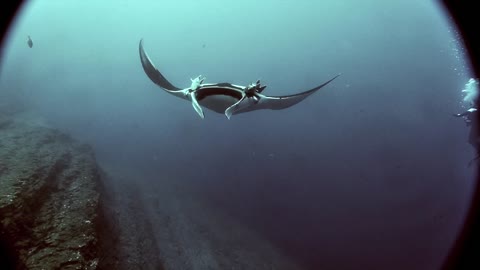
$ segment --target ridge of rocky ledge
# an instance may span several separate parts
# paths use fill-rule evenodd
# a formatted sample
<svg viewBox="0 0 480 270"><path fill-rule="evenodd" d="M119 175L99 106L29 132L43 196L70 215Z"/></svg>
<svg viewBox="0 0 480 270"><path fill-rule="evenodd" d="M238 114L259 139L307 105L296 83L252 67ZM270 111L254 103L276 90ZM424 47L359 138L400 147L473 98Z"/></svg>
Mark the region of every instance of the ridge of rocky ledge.
<svg viewBox="0 0 480 270"><path fill-rule="evenodd" d="M87 145L81 144L62 132L47 127L35 125L0 115L0 248L2 265L9 265L17 269L100 269L102 255L100 235L109 230L102 208L101 200L102 190L102 173L96 162L93 150Z"/></svg>

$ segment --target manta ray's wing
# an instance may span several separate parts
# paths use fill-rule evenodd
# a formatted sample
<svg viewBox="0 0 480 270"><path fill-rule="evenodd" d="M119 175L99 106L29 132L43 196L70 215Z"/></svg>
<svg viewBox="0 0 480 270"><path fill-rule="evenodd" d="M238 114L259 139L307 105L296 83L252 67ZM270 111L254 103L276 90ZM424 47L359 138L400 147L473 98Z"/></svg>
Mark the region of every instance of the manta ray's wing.
<svg viewBox="0 0 480 270"><path fill-rule="evenodd" d="M149 57L145 51L143 45L143 39L141 39L139 45L139 50L142 67L147 75L151 80L153 82L162 88L168 91L168 92L177 91L181 90L181 89L171 84L160 72L154 65Z"/></svg>
<svg viewBox="0 0 480 270"><path fill-rule="evenodd" d="M274 110L279 110L287 108L292 106L300 102L309 96L322 88L337 78L340 74L322 84L311 89L297 94L282 96L266 96L262 103L263 107Z"/></svg>
<svg viewBox="0 0 480 270"><path fill-rule="evenodd" d="M232 114L237 114L250 111L262 109L280 110L285 109L299 103L300 102L328 84L341 75L339 74L322 84L311 89L303 92L291 95L281 96L270 96L259 94L260 100L253 106L245 106L244 108L240 108Z"/></svg>

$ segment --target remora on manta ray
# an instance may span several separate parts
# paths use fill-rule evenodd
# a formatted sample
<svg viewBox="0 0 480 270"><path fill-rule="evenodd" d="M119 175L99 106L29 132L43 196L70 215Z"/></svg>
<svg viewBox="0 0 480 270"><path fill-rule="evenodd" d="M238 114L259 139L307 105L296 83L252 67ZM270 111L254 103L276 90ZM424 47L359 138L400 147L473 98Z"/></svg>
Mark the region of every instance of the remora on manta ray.
<svg viewBox="0 0 480 270"><path fill-rule="evenodd" d="M259 80L247 86L236 85L229 83L202 83L206 79L201 75L191 81L191 87L183 89L176 87L167 80L154 65L144 49L143 42L141 38L139 45L139 50L141 62L144 70L148 77L157 85L162 88L167 92L177 97L191 101L193 107L200 117L204 118L202 107L207 108L215 112L225 114L229 120L232 115L257 110L264 109L281 110L292 106L300 102L332 81L340 75L339 74L322 84L311 89L297 94L282 96L267 96L260 93L267 87L261 85Z"/></svg>

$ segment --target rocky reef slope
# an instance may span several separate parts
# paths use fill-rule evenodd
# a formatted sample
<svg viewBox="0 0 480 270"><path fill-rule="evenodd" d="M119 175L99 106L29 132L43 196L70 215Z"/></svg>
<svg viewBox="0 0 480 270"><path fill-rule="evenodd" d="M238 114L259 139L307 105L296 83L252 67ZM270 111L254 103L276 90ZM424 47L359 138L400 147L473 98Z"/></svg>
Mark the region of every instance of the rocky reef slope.
<svg viewBox="0 0 480 270"><path fill-rule="evenodd" d="M31 115L17 112L13 115L2 114L0 109L0 269L127 269L300 269L297 265L267 241L234 219L211 208L185 184L180 184L176 175L165 175L121 165L115 160L102 164L107 173L100 169L92 149L87 145L81 144L67 135L44 124L41 119Z"/></svg>
<svg viewBox="0 0 480 270"><path fill-rule="evenodd" d="M109 189L115 190L114 208L116 213L116 223L121 229L117 236L116 241L119 250L117 254L118 264L129 270L154 269L210 269L214 270L231 269L282 269L289 270L302 269L295 261L256 232L237 219L215 208L205 198L203 193L199 193L176 175L161 175L158 171L150 172L144 169L136 171L128 166L112 167L105 164L104 168L109 174L109 179L114 181L108 184Z"/></svg>
<svg viewBox="0 0 480 270"><path fill-rule="evenodd" d="M96 163L93 151L89 146L80 144L68 136L56 130L26 121L0 115L0 241L2 245L2 265L9 265L18 269L97 269L101 255L98 233L99 227L104 226L100 201L101 181L101 173Z"/></svg>

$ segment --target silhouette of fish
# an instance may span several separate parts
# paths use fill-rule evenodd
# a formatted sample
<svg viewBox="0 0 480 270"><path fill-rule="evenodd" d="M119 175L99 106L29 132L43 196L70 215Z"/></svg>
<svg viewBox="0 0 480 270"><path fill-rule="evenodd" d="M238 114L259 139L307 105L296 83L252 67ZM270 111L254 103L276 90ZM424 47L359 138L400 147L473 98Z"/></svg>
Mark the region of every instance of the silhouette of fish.
<svg viewBox="0 0 480 270"><path fill-rule="evenodd" d="M27 43L30 48L34 47L33 46L33 42L30 36L28 36Z"/></svg>

